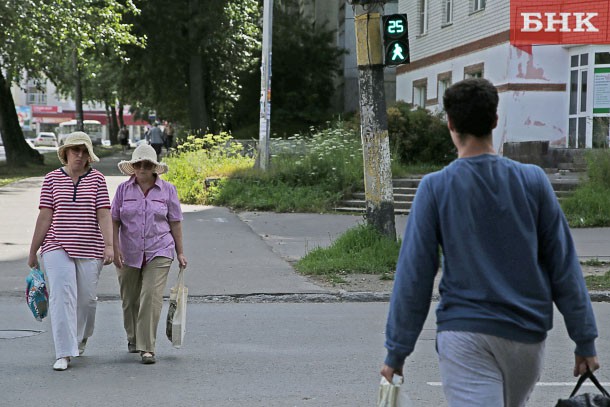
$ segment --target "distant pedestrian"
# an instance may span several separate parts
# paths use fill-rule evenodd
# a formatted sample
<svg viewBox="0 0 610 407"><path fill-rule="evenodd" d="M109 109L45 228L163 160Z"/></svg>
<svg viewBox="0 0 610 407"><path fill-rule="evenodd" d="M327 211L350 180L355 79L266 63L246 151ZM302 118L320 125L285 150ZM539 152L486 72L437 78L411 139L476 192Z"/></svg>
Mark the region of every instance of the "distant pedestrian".
<svg viewBox="0 0 610 407"><path fill-rule="evenodd" d="M114 263L117 269L122 301L124 326L127 336L129 353L140 352L142 364L151 364L156 362L156 336L163 300L163 294L171 264L175 253L180 266L186 268L187 260L184 254L182 234L182 213L175 186L161 179L160 175L168 170L167 164L158 162L155 151L151 146L144 144L135 148L130 161L122 161L118 165L121 172L131 177L119 185L112 204L112 215L114 239Z"/></svg>
<svg viewBox="0 0 610 407"><path fill-rule="evenodd" d="M497 155L493 147L492 130L497 124L498 92L486 79L466 79L451 86L444 94L443 103L452 140L458 151L458 158L442 170L425 176L419 185L408 221L398 261L386 330L387 357L380 374L390 381L394 373L402 374L405 358L412 353L428 313L441 249L443 269L439 287L440 299L436 312L437 333L436 342L444 394L450 407L504 406L520 407L525 405L542 371L546 336L553 323L553 304L563 315L569 336L575 342L573 375L577 376L600 368L595 347L597 328L589 297L568 225L547 177L540 167L515 162Z"/></svg>
<svg viewBox="0 0 610 407"><path fill-rule="evenodd" d="M127 151L129 143L129 131L125 125L123 125L119 133L119 137L120 143L122 147L122 152L124 153Z"/></svg>
<svg viewBox="0 0 610 407"><path fill-rule="evenodd" d="M159 127L159 122L155 121L152 128L148 131L146 135L146 139L150 144L153 148L157 155L157 161L160 161L160 157L163 145L164 145L164 140L163 131Z"/></svg>
<svg viewBox="0 0 610 407"><path fill-rule="evenodd" d="M49 284L49 307L56 358L53 370L67 370L72 357L78 356L84 352L88 338L93 334L97 301L96 291L100 272L103 264L110 264L114 258L109 196L105 179L101 173L91 167L89 163L100 160L94 153L90 137L84 132L72 132L58 150L58 155L63 167L50 172L45 177L42 185L38 216L29 252L28 265L32 268L40 268L37 253L39 248Z"/></svg>
<svg viewBox="0 0 610 407"><path fill-rule="evenodd" d="M172 123L166 120L164 130L165 144L166 150L168 154L172 147L173 149L174 131L174 127Z"/></svg>

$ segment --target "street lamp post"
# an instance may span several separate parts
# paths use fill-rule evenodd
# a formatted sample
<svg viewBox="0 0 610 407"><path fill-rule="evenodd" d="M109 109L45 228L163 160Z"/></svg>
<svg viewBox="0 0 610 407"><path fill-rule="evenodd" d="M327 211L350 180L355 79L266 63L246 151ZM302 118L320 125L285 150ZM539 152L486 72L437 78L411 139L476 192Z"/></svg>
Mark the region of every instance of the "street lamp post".
<svg viewBox="0 0 610 407"><path fill-rule="evenodd" d="M270 127L271 99L271 76L272 42L273 0L264 0L263 19L263 37L261 67L261 84L260 107L259 132L259 141L257 167L265 172L269 166L269 149Z"/></svg>

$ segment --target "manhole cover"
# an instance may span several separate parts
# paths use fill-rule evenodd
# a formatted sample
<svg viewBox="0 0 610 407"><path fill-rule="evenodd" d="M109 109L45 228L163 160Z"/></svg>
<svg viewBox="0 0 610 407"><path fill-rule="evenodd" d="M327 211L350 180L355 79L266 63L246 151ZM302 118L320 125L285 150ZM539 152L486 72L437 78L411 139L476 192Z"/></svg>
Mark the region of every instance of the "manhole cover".
<svg viewBox="0 0 610 407"><path fill-rule="evenodd" d="M45 331L39 330L0 330L0 339L13 339L33 336L36 335L43 333Z"/></svg>

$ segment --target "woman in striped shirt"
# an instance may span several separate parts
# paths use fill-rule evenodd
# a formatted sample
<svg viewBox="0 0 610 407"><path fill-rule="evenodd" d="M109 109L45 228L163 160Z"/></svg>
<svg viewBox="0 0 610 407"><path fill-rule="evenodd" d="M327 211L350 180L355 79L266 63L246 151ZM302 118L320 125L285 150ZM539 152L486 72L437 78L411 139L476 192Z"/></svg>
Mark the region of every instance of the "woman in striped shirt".
<svg viewBox="0 0 610 407"><path fill-rule="evenodd" d="M59 159L64 166L47 174L42 185L38 215L27 264L32 268L39 268L37 253L39 249L49 283L50 293L50 311L56 356L54 370L66 370L71 358L83 354L87 340L93 333L97 301L96 290L102 265L111 263L113 259L112 227L108 189L103 174L91 167L89 163L100 160L93 152L91 140L85 132L74 132L67 137L64 144L58 150Z"/></svg>

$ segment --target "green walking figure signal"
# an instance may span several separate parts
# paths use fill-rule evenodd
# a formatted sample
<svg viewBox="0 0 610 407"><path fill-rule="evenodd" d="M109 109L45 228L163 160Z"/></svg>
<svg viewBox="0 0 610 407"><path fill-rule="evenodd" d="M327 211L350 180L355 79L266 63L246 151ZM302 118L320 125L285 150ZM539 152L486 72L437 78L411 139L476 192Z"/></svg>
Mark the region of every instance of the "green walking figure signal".
<svg viewBox="0 0 610 407"><path fill-rule="evenodd" d="M383 16L383 34L385 54L385 66L391 66L405 64L410 62L410 56L408 38L408 29L407 14L391 14L393 15Z"/></svg>

